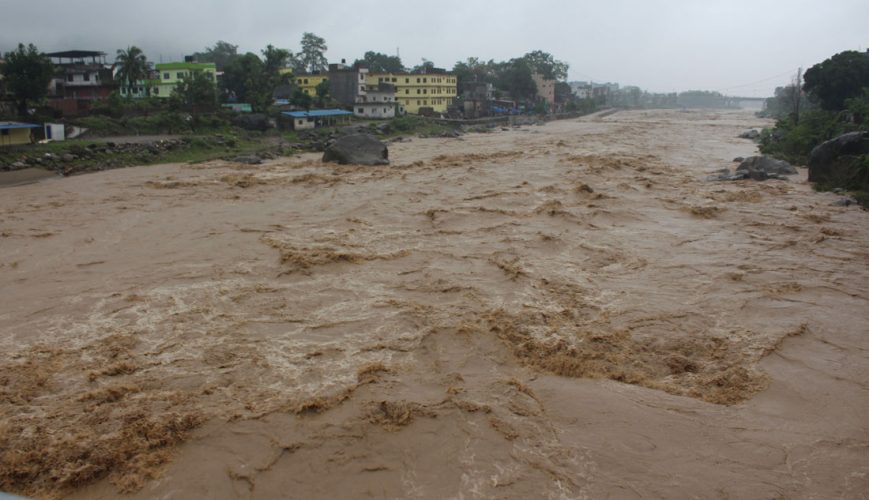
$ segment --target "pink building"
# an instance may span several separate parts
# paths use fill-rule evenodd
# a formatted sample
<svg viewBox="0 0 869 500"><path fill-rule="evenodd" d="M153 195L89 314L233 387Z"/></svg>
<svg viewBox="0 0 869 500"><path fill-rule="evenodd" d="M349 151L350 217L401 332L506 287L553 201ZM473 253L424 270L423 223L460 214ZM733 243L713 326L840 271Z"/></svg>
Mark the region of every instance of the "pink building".
<svg viewBox="0 0 869 500"><path fill-rule="evenodd" d="M533 73L532 77L537 87L537 95L539 99L541 99L548 105L549 109L554 109L555 99L555 86L556 80L549 79L545 79L543 75L538 73Z"/></svg>

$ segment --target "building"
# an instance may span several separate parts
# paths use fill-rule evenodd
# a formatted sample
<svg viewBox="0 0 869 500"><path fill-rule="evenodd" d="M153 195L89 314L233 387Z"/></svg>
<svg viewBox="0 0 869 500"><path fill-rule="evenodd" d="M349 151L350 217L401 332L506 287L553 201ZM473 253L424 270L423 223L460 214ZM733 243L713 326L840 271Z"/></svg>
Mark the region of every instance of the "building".
<svg viewBox="0 0 869 500"><path fill-rule="evenodd" d="M380 83L376 85L366 85L365 91L364 95L358 96L357 101L354 105L354 114L359 117L366 118L383 119L396 117L397 104L395 98L395 86L385 83Z"/></svg>
<svg viewBox="0 0 869 500"><path fill-rule="evenodd" d="M537 99L543 102L547 110L554 110L555 102L555 86L556 80L546 78L541 74L537 73L533 73L532 78L537 88Z"/></svg>
<svg viewBox="0 0 869 500"><path fill-rule="evenodd" d="M339 64L329 64L329 70L328 77L330 89L329 92L330 96L343 106L350 108L354 106L357 102L363 102L362 97L366 95L368 68L363 65L346 66L343 62Z"/></svg>
<svg viewBox="0 0 869 500"><path fill-rule="evenodd" d="M323 81L328 81L329 77L328 73L316 71L311 73L301 73L296 76L291 68L285 68L279 71L283 77L291 78L297 88L306 94L312 97L316 97L317 95L316 89Z"/></svg>
<svg viewBox="0 0 869 500"><path fill-rule="evenodd" d="M323 110L297 111L292 111L282 112L283 115L289 118L290 128L297 130L308 129L341 124L348 123L353 115L353 113L349 111L338 109L325 109Z"/></svg>
<svg viewBox="0 0 869 500"><path fill-rule="evenodd" d="M494 98L494 88L491 83L479 82L467 82L464 86L460 101L460 110L464 118L471 119L491 116L492 112L492 102Z"/></svg>
<svg viewBox="0 0 869 500"><path fill-rule="evenodd" d="M49 91L49 105L67 114L74 114L90 109L94 101L106 98L118 88L112 73L112 65L106 63L104 51L71 50L44 54L51 60L55 67L56 73L50 84Z"/></svg>
<svg viewBox="0 0 869 500"><path fill-rule="evenodd" d="M212 81L216 86L217 80L217 74L216 65L212 63L180 62L156 64L155 69L158 74L158 78L154 83L151 89L153 96L160 98L169 98L177 85L182 79L195 72L204 72Z"/></svg>
<svg viewBox="0 0 869 500"><path fill-rule="evenodd" d="M408 113L419 114L421 110L424 112L445 113L448 107L457 96L457 87L456 76L441 69L436 68L426 73L371 73L366 76L366 85L375 86L380 83L388 83L395 86L395 99L401 109Z"/></svg>
<svg viewBox="0 0 869 500"><path fill-rule="evenodd" d="M0 122L0 146L8 146L28 144L32 143L32 130L41 127L38 125L19 122Z"/></svg>
<svg viewBox="0 0 869 500"><path fill-rule="evenodd" d="M118 74L121 68L119 65L115 65L112 71L113 79L117 80L119 85L118 90L120 96L125 98L130 97L135 99L147 97L154 87L160 84L160 80L156 70L148 70L148 77L143 80L138 80L131 85L124 81L119 81Z"/></svg>

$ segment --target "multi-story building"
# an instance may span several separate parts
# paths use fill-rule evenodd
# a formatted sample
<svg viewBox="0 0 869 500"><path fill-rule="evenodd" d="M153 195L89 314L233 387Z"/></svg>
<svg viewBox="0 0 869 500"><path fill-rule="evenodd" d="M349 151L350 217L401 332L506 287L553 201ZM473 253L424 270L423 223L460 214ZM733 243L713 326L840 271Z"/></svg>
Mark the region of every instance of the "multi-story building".
<svg viewBox="0 0 869 500"><path fill-rule="evenodd" d="M204 72L216 85L217 81L217 74L216 65L212 63L179 62L163 63L154 65L158 74L158 78L151 87L152 95L161 98L169 98L178 83L184 78L195 72Z"/></svg>
<svg viewBox="0 0 869 500"><path fill-rule="evenodd" d="M457 89L456 76L443 70L436 69L427 73L369 73L366 78L366 85L375 86L380 83L388 83L395 86L395 98L400 107L409 113L419 114L421 109L429 107L432 113L445 113L448 107L457 96Z"/></svg>
<svg viewBox="0 0 869 500"><path fill-rule="evenodd" d="M111 65L106 63L105 58L106 54L100 51L71 50L44 54L54 63L56 73L50 84L49 93L49 105L67 114L73 114L90 109L92 102L107 97L118 88L113 78Z"/></svg>
<svg viewBox="0 0 869 500"><path fill-rule="evenodd" d="M390 118L396 115L395 87L385 82L375 83L370 83L368 68L363 65L347 66L342 60L342 64L330 64L328 77L331 97L346 108L351 108L356 116L366 118ZM399 109L399 114L404 111Z"/></svg>
<svg viewBox="0 0 869 500"><path fill-rule="evenodd" d="M361 65L346 66L343 61L339 64L330 64L328 77L330 88L329 92L330 96L343 106L350 108L356 103L362 101L361 96L364 96L366 92L366 81L368 74L368 68Z"/></svg>
<svg viewBox="0 0 869 500"><path fill-rule="evenodd" d="M366 118L391 118L395 117L397 104L395 98L395 88L392 84L382 83L375 85L366 85L365 93L357 97L357 101L354 105L354 114L359 117ZM403 111L398 110L400 115Z"/></svg>
<svg viewBox="0 0 869 500"><path fill-rule="evenodd" d="M537 88L537 99L543 102L547 110L554 110L555 100L555 86L556 80L544 78L544 75L537 73L533 73L532 78Z"/></svg>

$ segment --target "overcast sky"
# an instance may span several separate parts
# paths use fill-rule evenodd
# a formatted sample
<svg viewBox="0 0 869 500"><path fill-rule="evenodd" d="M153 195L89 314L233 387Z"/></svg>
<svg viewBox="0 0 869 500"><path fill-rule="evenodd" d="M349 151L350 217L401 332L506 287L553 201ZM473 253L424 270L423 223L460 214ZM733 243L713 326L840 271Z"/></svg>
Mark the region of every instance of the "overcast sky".
<svg viewBox="0 0 869 500"><path fill-rule="evenodd" d="M116 50L133 44L141 47L152 62L171 62L223 39L239 46L239 51L258 52L269 43L298 52L302 32L312 32L326 39L330 62L360 58L367 49L394 55L398 50L405 66L418 65L423 57L447 68L471 55L483 59L505 60L539 48L570 64L569 80L611 81L655 91L718 90L731 95L765 96L788 81L800 66L805 68L843 50L865 50L869 45L869 0L601 0L597 1L505 0L498 2L471 0L334 0L330 1L260 0L29 0L0 0L0 51L12 50L18 42L32 43L45 52L76 49L105 51L112 61Z"/></svg>

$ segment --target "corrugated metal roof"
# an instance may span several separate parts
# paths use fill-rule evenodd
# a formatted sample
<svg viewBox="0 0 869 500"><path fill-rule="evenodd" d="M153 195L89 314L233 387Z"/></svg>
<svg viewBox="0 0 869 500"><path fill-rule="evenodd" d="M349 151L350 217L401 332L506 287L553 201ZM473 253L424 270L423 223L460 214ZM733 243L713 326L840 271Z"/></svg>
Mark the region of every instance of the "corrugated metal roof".
<svg viewBox="0 0 869 500"><path fill-rule="evenodd" d="M9 129L32 128L37 128L42 127L39 125L20 122L0 122L0 129Z"/></svg>
<svg viewBox="0 0 869 500"><path fill-rule="evenodd" d="M283 114L296 118L319 117L339 116L352 115L354 114L349 111L338 109L325 109L324 110L294 111L283 112Z"/></svg>

